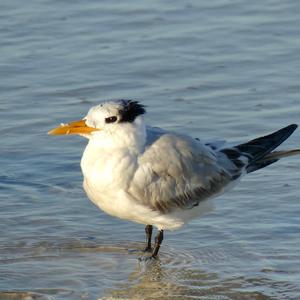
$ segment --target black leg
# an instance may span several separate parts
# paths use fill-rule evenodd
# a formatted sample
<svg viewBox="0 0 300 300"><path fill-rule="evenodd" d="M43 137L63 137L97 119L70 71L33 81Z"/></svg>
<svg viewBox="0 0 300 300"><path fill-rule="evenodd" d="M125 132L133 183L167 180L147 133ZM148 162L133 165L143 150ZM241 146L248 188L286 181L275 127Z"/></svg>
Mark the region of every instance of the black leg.
<svg viewBox="0 0 300 300"><path fill-rule="evenodd" d="M163 230L159 230L159 231L156 237L155 238L155 246L153 252L151 256L152 258L156 258L157 255L159 251L160 246L163 240Z"/></svg>
<svg viewBox="0 0 300 300"><path fill-rule="evenodd" d="M153 227L152 225L146 225L145 229L146 237L146 248L144 249L145 253L147 251L151 251L151 242Z"/></svg>

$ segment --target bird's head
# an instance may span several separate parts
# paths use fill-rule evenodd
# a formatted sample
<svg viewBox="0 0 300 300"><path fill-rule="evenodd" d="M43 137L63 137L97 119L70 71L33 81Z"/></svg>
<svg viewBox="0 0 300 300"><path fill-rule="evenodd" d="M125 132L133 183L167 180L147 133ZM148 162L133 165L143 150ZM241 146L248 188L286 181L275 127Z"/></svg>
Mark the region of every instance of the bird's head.
<svg viewBox="0 0 300 300"><path fill-rule="evenodd" d="M145 113L145 109L143 105L136 101L128 100L119 100L115 101L108 101L91 108L86 116L82 120L71 122L67 124L62 124L48 132L48 134L55 135L67 135L74 134L81 135L89 139L93 138L113 136L116 138L132 131L138 131L141 126L143 122L141 116Z"/></svg>

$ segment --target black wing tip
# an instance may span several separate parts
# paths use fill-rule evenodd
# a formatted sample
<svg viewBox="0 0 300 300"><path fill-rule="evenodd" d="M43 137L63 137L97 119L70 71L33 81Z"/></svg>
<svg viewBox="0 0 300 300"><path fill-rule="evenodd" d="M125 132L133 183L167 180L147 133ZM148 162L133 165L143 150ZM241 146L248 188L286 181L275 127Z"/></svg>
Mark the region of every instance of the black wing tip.
<svg viewBox="0 0 300 300"><path fill-rule="evenodd" d="M280 132L284 133L286 134L286 138L287 138L297 129L298 125L296 124L291 124L277 131Z"/></svg>
<svg viewBox="0 0 300 300"><path fill-rule="evenodd" d="M289 128L292 130L290 131L295 131L297 129L298 125L296 124L291 124L289 125L285 128Z"/></svg>

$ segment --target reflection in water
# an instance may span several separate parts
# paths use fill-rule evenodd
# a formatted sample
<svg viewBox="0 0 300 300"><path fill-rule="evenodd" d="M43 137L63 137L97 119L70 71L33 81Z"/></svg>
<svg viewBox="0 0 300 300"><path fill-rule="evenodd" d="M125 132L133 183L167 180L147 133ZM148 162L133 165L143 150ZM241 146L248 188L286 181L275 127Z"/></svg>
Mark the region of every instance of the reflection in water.
<svg viewBox="0 0 300 300"><path fill-rule="evenodd" d="M296 287L285 282L273 281L268 277L268 272L254 272L255 268L248 267L248 275L236 274L233 277L230 271L230 264L240 265L243 270L247 269L243 266L245 262L250 265L252 261L259 259L242 246L238 245L227 246L217 249L206 247L198 249L199 252L179 251L165 245L158 259L146 259L147 255L142 252L143 244L122 241L114 244L106 244L102 241L93 239L75 239L71 239L53 241L47 240L34 244L23 242L0 248L4 258L0 261L0 272L6 276L8 281L14 276L17 282L23 281L23 286L17 286L17 290L4 291L0 292L0 299L58 299L62 298L103 299L193 299L199 297L203 299L274 299L273 295L286 295L297 292ZM17 275L30 266L31 270L29 276ZM41 285L39 281L44 282L46 278L47 285ZM44 286L44 288L36 288L36 286ZM5 268L5 264L11 268Z"/></svg>
<svg viewBox="0 0 300 300"><path fill-rule="evenodd" d="M192 255L186 252L175 253L173 249L167 249L170 251L161 254L161 259L153 260L140 261L133 272L129 276L128 280L109 292L109 296L100 299L160 299L164 300L179 299L194 299L200 297L203 299L256 299L260 300L272 298L256 291L251 291L251 285L249 281L242 277L233 277L229 279L223 279L216 273L202 270L197 259ZM249 286L249 291L245 291L245 286Z"/></svg>

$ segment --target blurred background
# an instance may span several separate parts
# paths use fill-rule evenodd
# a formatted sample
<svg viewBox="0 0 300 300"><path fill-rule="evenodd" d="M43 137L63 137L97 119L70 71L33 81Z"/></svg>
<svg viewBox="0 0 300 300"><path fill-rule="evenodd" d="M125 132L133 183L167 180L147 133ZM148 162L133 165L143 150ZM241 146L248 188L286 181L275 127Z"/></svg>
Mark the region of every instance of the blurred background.
<svg viewBox="0 0 300 300"><path fill-rule="evenodd" d="M80 159L87 140L78 137L53 137L46 134L53 126L83 117L91 106L108 99L137 99L147 106L147 123L182 132L204 139L226 139L232 142L242 142L300 120L300 17L300 2L295 0L279 0L153 1L109 1L5 0L0 3L0 199L0 299L238 299L300 299L300 199L299 194L300 158L292 157L248 176L236 189L217 199L214 212L175 232L166 232L159 259L150 265L138 261L144 238L144 226L109 217L92 204L83 192ZM285 143L284 148L300 147L299 130Z"/></svg>

